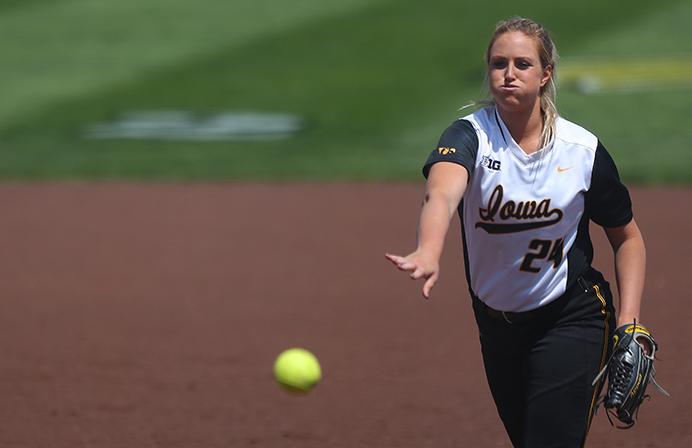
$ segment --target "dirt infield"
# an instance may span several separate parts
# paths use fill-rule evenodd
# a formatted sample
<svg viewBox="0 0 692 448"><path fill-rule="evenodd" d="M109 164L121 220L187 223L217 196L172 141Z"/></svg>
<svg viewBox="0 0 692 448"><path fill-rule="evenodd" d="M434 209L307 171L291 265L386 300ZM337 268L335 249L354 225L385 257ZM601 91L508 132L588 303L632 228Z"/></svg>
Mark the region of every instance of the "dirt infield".
<svg viewBox="0 0 692 448"><path fill-rule="evenodd" d="M442 277L429 302L420 298L418 286L386 263L384 251L405 252L413 247L422 185L4 185L0 185L0 270L0 447L110 448L323 447L499 447L510 446L494 409L482 370L477 334L466 293L457 221L453 226L442 264ZM634 189L635 213L648 245L649 270L643 316L662 346L657 378L673 395L667 399L656 393L641 411L639 424L629 432L612 429L603 413L596 416L588 446L692 447L690 397L692 321L690 232L692 228L692 189ZM325 380L308 396L291 396L274 385L270 369L275 356L290 345L308 347L321 359ZM597 264L612 281L612 256L600 229L593 229Z"/></svg>

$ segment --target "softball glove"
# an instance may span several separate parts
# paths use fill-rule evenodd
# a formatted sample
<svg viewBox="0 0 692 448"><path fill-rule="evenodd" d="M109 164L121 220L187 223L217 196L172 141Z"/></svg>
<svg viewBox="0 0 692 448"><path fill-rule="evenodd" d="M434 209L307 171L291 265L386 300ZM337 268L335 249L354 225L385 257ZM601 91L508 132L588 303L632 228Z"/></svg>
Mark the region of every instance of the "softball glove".
<svg viewBox="0 0 692 448"><path fill-rule="evenodd" d="M650 381L665 395L670 395L656 383L655 378L654 360L658 345L647 328L635 323L621 326L615 332L613 339L613 351L610 359L604 368L594 381L594 385L606 371L608 380L606 392L602 402L611 424L613 417L623 425L617 427L624 429L632 427L635 423L639 408L643 401L649 397L645 392Z"/></svg>

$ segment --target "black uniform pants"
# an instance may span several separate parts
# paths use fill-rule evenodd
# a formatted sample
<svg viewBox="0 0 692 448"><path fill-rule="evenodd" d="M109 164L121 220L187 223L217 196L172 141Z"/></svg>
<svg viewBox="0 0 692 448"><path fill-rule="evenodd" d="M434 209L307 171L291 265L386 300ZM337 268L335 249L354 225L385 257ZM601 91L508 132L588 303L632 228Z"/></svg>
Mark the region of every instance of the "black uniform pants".
<svg viewBox="0 0 692 448"><path fill-rule="evenodd" d="M473 306L479 328L482 353L488 382L500 416L515 448L583 447L602 383L592 387L592 382L606 361L609 355L615 322L612 295L608 284L598 273L595 281L581 277L575 286L558 299L539 309L523 313L504 313L491 309L475 297Z"/></svg>

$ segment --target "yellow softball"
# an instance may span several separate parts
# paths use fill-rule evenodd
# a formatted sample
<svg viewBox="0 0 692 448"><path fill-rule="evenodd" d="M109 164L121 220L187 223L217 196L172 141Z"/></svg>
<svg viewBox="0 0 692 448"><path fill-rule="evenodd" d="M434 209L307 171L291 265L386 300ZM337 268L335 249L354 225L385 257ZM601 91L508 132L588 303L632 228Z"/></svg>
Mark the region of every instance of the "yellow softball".
<svg viewBox="0 0 692 448"><path fill-rule="evenodd" d="M300 348L291 348L284 351L275 359L273 370L275 379L284 389L294 392L304 393L309 391L321 380L321 368L318 359L310 351Z"/></svg>

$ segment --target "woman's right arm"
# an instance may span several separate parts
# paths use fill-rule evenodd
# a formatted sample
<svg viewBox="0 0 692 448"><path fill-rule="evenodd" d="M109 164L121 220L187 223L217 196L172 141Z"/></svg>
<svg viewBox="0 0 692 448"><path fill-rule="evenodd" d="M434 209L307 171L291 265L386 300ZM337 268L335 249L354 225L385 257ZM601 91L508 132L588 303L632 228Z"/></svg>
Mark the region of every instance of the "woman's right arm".
<svg viewBox="0 0 692 448"><path fill-rule="evenodd" d="M441 162L433 165L429 174L418 227L418 245L415 251L405 256L401 256L390 254L385 255L398 269L409 272L412 279L425 279L422 291L424 297L428 300L432 288L439 277L439 261L450 222L466 189L468 181L468 172L463 166L455 163Z"/></svg>

